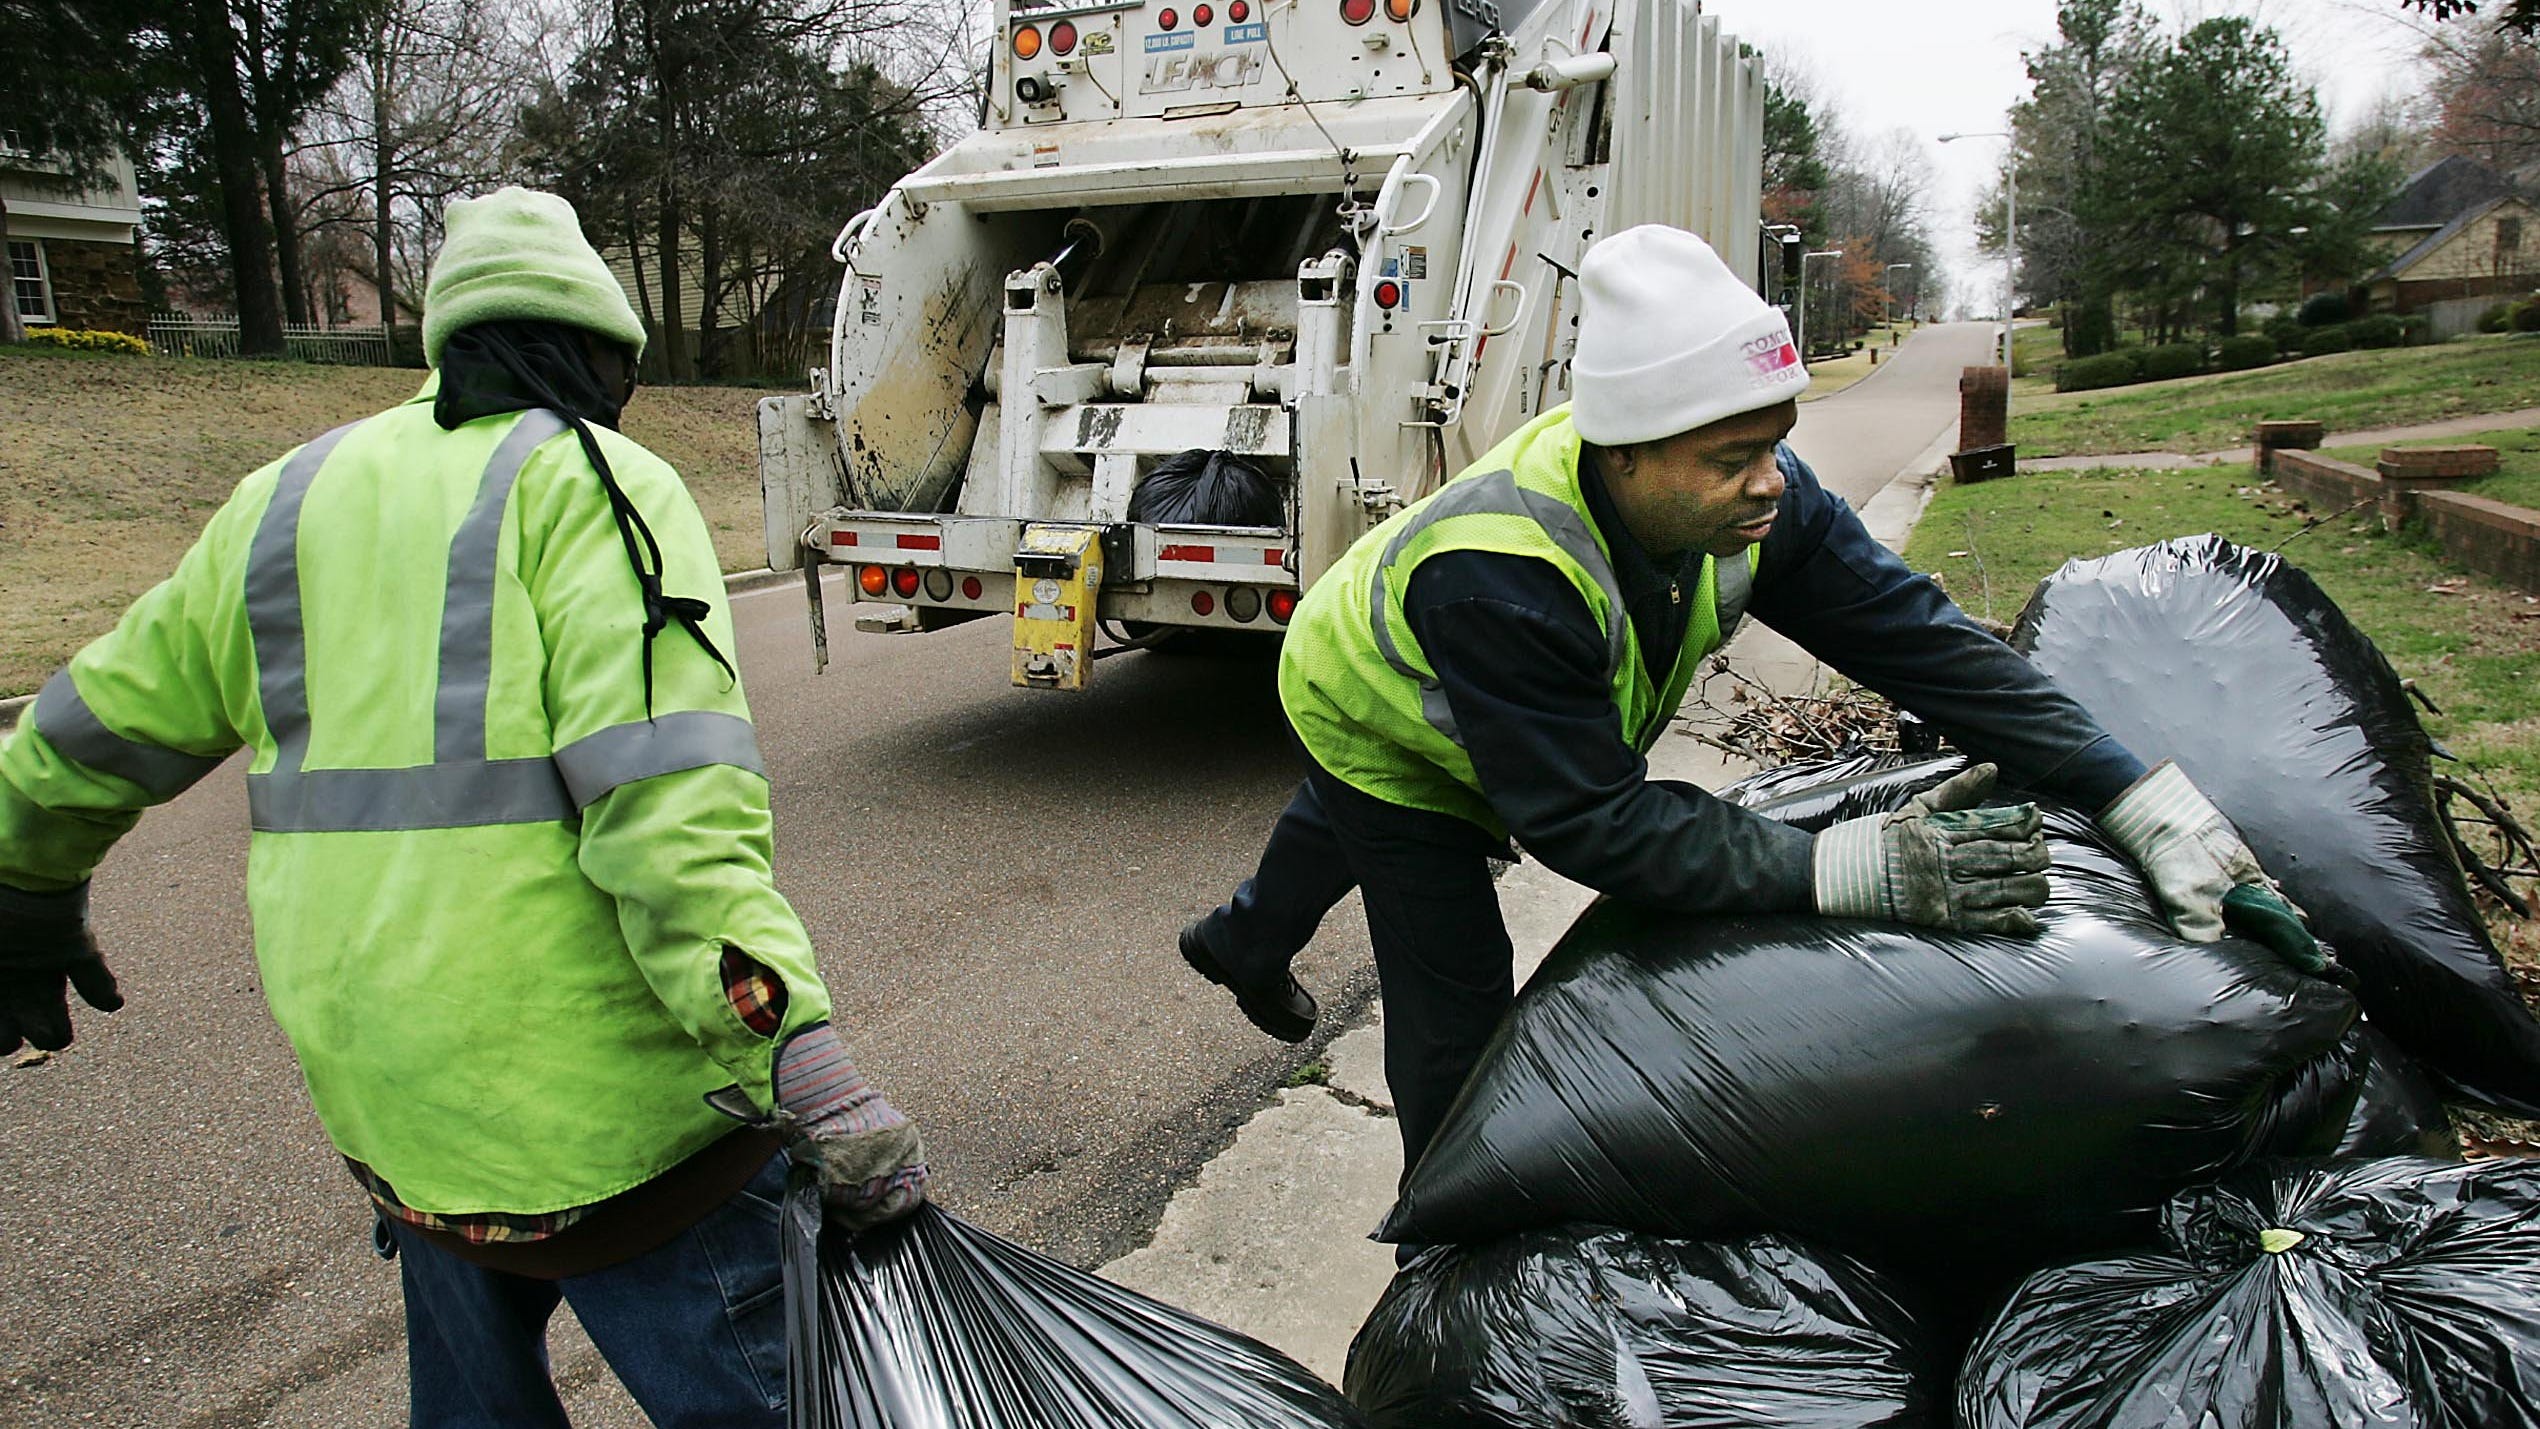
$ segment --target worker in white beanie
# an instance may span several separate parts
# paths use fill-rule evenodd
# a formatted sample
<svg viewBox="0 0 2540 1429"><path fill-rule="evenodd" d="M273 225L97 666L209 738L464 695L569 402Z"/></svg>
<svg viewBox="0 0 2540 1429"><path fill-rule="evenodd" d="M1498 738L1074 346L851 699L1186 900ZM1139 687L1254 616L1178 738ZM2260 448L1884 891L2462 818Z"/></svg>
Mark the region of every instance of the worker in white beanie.
<svg viewBox="0 0 2540 1429"><path fill-rule="evenodd" d="M1513 840L1550 869L1616 898L1682 912L1818 912L2017 937L2032 932L2048 890L2040 814L2032 803L1985 806L1998 774L2102 815L2113 837L2137 856L2188 937L2219 937L2223 893L2264 879L2232 829L2170 764L2150 773L2073 701L1880 544L1786 445L1808 378L1781 314L1748 289L1698 236L1651 225L1606 238L1584 256L1572 402L1531 420L1455 478L1369 532L1305 595L1287 633L1278 675L1284 711L1312 764L1250 878L1227 903L1183 929L1179 950L1260 1028L1291 1042L1310 1036L1318 1008L1288 967L1332 905L1361 889L1386 1008L1386 1067L1409 1167L1415 1164L1511 1000L1511 949L1487 867ZM1753 613L1850 677L1898 701L1982 761L1899 810L1808 833L1732 806L1689 784L1651 779L1644 753L1667 726L1702 659L1726 642L1744 613ZM2288 958L2316 964L2318 949L2281 899L2271 930Z"/></svg>

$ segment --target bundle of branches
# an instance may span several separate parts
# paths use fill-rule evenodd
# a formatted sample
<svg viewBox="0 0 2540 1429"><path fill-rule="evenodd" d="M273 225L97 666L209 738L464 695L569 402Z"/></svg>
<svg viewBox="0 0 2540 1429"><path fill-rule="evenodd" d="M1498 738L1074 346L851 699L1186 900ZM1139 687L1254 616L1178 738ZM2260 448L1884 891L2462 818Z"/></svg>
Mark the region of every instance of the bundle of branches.
<svg viewBox="0 0 2540 1429"><path fill-rule="evenodd" d="M1896 706L1869 690L1842 682L1824 695L1788 696L1745 674L1724 657L1714 656L1679 719L1686 732L1706 744L1754 761L1764 768L1862 751L1895 753L1900 745Z"/></svg>

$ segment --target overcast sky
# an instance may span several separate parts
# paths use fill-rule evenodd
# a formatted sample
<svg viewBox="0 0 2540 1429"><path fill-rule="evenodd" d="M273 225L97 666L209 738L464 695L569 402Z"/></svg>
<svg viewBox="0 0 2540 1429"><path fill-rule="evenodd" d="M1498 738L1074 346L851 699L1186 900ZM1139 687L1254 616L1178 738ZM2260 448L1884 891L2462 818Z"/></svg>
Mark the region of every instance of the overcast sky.
<svg viewBox="0 0 2540 1429"><path fill-rule="evenodd" d="M1703 0L1703 11L1720 17L1724 28L1771 54L1795 60L1814 76L1855 133L1866 137L1903 126L1928 141L1942 133L2003 129L2008 106L2028 92L2020 55L2054 40L2055 0ZM2334 129L2366 113L2384 94L2410 84L2419 33L2399 17L2399 0L2150 0L2149 9L2174 26L2216 14L2250 14L2282 31L2297 63L2317 85ZM1963 294L1980 261L1990 266L1982 291L1999 292L1999 257L1978 260L1969 219L1980 188L2000 171L2003 141L1968 139L1928 148L1942 179L1934 203L1935 233Z"/></svg>

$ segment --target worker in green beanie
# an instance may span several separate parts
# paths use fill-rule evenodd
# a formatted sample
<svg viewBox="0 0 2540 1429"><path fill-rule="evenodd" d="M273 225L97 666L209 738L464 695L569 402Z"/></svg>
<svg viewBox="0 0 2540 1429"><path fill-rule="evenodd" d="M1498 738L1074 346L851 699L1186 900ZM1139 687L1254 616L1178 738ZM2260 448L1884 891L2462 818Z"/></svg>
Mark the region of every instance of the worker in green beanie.
<svg viewBox="0 0 2540 1429"><path fill-rule="evenodd" d="M174 797L244 748L252 840L248 885L261 978L330 1138L377 1211L381 1252L402 1264L414 1426L565 1425L544 1352L547 1319L565 1301L656 1425L781 1425L787 1372L776 1220L789 1147L820 1175L833 1216L854 1227L905 1213L924 1197L920 1135L846 1056L805 929L772 881L768 783L737 672L718 562L694 501L670 466L616 431L645 341L644 328L564 200L510 187L451 207L424 301L429 379L408 403L324 434L247 477L171 575L50 681L0 753L0 1052L71 1041L66 985L101 1012L122 1002L86 921L89 875L146 808Z"/></svg>

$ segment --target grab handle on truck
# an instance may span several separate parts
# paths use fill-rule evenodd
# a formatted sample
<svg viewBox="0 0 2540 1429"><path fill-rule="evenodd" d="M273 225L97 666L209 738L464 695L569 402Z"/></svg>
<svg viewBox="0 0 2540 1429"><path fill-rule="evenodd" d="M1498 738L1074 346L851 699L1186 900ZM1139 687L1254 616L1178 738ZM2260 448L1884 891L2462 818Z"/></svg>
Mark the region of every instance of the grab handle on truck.
<svg viewBox="0 0 2540 1429"><path fill-rule="evenodd" d="M854 272L849 252L862 233L880 213L880 204L851 216L837 235L830 250L832 259Z"/></svg>

